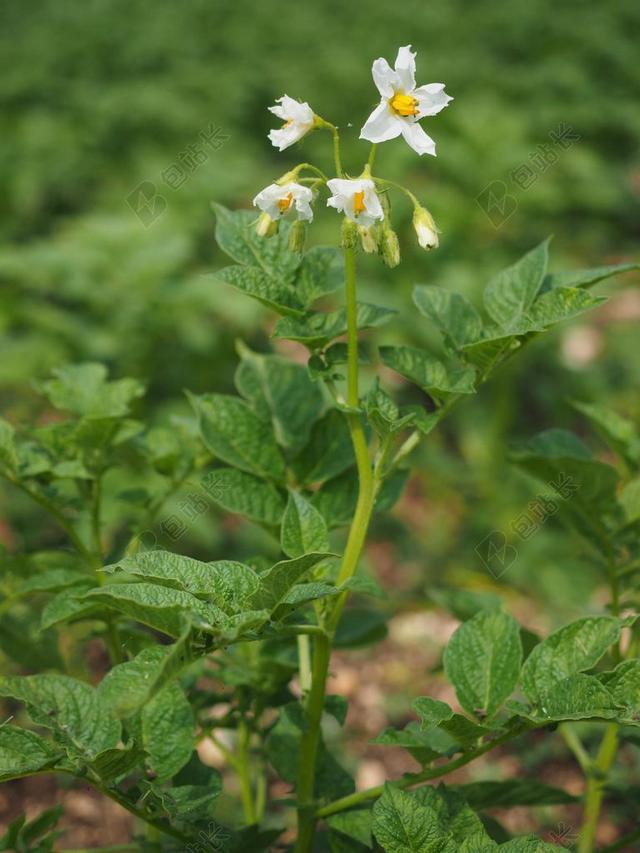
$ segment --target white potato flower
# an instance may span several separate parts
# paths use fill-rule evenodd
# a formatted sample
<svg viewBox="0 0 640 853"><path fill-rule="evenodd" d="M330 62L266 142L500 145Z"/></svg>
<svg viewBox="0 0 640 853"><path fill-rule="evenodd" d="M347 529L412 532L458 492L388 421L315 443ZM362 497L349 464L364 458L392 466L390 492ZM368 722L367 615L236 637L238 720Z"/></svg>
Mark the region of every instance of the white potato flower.
<svg viewBox="0 0 640 853"><path fill-rule="evenodd" d="M281 128L271 130L268 136L273 145L282 151L299 141L314 125L315 115L308 103L295 100L285 94L280 98L276 100L276 106L267 108L279 118L283 119L284 123Z"/></svg>
<svg viewBox="0 0 640 853"><path fill-rule="evenodd" d="M379 199L376 193L373 181L365 178L357 179L344 179L336 178L328 180L327 185L332 195L326 204L344 213L347 218L361 226L367 227L372 225L375 221L384 219L384 213Z"/></svg>
<svg viewBox="0 0 640 853"><path fill-rule="evenodd" d="M277 220L292 210L296 211L298 219L309 221L313 221L313 211L311 207L313 196L311 189L295 182L288 182L282 185L274 183L268 186L259 192L253 200L253 204L265 213L273 220Z"/></svg>
<svg viewBox="0 0 640 853"><path fill-rule="evenodd" d="M431 83L416 88L415 75L415 54L410 45L399 48L394 69L390 67L386 59L377 58L372 65L372 76L381 96L381 102L368 118L360 133L360 138L376 143L390 140L402 135L406 142L420 155L427 153L435 156L435 143L426 133L418 123L421 118L437 114L453 99L444 92L444 83Z"/></svg>

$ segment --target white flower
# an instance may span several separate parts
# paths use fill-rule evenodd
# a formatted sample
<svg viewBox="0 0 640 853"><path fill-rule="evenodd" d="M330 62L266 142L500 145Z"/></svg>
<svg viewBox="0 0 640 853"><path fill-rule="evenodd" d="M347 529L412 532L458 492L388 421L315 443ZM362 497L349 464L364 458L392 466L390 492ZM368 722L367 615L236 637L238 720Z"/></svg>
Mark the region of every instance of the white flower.
<svg viewBox="0 0 640 853"><path fill-rule="evenodd" d="M315 114L307 102L300 102L286 95L276 100L276 106L267 108L278 117L285 121L280 129L274 129L269 132L268 136L273 145L282 151L299 141L314 125Z"/></svg>
<svg viewBox="0 0 640 853"><path fill-rule="evenodd" d="M373 181L369 179L358 179L352 180L335 178L328 181L327 185L332 194L326 204L344 213L348 219L366 227L372 225L375 221L384 219L384 213L379 199L376 193Z"/></svg>
<svg viewBox="0 0 640 853"><path fill-rule="evenodd" d="M252 204L270 216L272 220L277 220L295 208L298 219L306 220L310 222L313 220L313 211L311 205L313 194L309 188L295 182L289 182L282 185L274 183L261 190L253 200Z"/></svg>
<svg viewBox="0 0 640 853"><path fill-rule="evenodd" d="M421 207L416 207L414 211L413 220L413 224L418 240L420 246L424 249L428 250L439 247L438 229L429 211Z"/></svg>
<svg viewBox="0 0 640 853"><path fill-rule="evenodd" d="M409 45L399 48L394 69L390 67L386 59L380 57L372 64L372 76L382 98L380 103L368 118L360 133L360 138L376 143L390 140L402 135L407 143L420 155L427 153L435 156L435 142L429 137L418 123L421 118L437 114L453 99L444 92L444 83L432 83L415 88L415 54Z"/></svg>

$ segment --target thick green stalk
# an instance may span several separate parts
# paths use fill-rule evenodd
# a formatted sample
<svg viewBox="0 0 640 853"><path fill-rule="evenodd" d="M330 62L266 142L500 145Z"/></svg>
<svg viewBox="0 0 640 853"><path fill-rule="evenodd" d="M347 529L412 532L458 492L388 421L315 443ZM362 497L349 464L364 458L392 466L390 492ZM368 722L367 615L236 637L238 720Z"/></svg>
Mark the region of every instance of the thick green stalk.
<svg viewBox="0 0 640 853"><path fill-rule="evenodd" d="M587 782L583 820L578 843L578 853L593 853L595 845L596 833L602 804L603 794L609 772L616 756L618 745L618 735L619 727L617 723L610 723L607 727L596 758Z"/></svg>
<svg viewBox="0 0 640 853"><path fill-rule="evenodd" d="M528 730L537 726L529 724L523 724L517 728L508 732L492 741L487 742L471 752L466 753L447 763L434 768L429 768L414 774L407 774L401 779L393 783L397 787L403 789L428 781L439 778L469 763L484 754L504 744ZM383 794L384 785L374 787L359 791L335 801L318 810L316 814L317 818L324 818L375 799Z"/></svg>
<svg viewBox="0 0 640 853"><path fill-rule="evenodd" d="M314 799L314 785L321 724L331 652L331 640L341 615L347 592L338 597L326 619L326 634L315 636L311 686L307 697L306 708L307 726L301 740L297 793L298 805L298 837L295 850L299 853L309 853L312 848L316 822ZM348 417L359 480L358 498L337 580L337 584L343 584L355 573L365 541L374 503L375 488L370 455L360 415L353 412ZM345 281L348 345L347 386L347 401L350 408L359 408L359 387L358 342L355 255L354 249L345 247Z"/></svg>

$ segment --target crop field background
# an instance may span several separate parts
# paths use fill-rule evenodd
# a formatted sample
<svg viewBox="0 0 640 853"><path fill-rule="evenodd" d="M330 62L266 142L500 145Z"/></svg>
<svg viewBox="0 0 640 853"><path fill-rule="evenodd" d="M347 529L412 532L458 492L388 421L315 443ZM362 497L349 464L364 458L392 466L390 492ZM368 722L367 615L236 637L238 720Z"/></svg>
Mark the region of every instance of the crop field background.
<svg viewBox="0 0 640 853"><path fill-rule="evenodd" d="M85 0L4 0L0 5L0 410L10 422L48 424L54 416L38 390L53 368L69 362L101 361L115 378L133 376L147 387L135 415L161 427L178 422L190 413L184 392L232 391L238 340L256 350L274 347L302 360L296 344L270 343L273 315L213 279L211 271L227 262L214 242L212 200L233 209L249 207L255 193L301 159L328 163L325 140L314 134L297 150L278 155L265 137L274 120L266 108L283 92L307 102L342 129L346 169L358 173L357 132L376 100L370 79L370 61L410 42L418 52L426 80L443 80L455 101L427 127L438 143L438 158L418 158L405 146L382 146L377 156L390 177L400 176L428 206L442 231L440 249L427 254L414 244L410 205L394 211L405 263L394 273L367 257L360 268L365 299L405 309L380 335L380 342L435 346L425 320L408 308L415 283L434 284L477 298L491 276L552 233L552 271L637 260L640 225L639 3L627 0L608 3L465 0L278 3L273 0ZM603 600L597 573L575 538L536 502L541 487L511 464L509 447L553 426L573 429L604 459L607 452L572 401L597 401L640 424L640 277L633 271L601 286L609 302L538 341L496 377L486 392L464 404L416 455L417 468L394 512L375 525L364 559L388 594L377 606L396 610L380 649L336 653L330 691L349 697L347 765L360 757L358 784L371 786L414 767L405 753L368 744L385 725L404 725L408 698L419 689L450 702L454 694L441 675L440 648L468 607L467 596L501 596L524 624L545 634ZM186 481L147 534L163 547L204 559L240 559L273 547L260 527L226 518ZM130 816L87 790L45 777L0 787L0 828L25 808L34 812L63 800L68 810L60 849L123 843L130 839ZM0 487L0 555L58 547L60 534L32 503L5 484ZM539 748L492 758L458 776L462 781L526 772L578 792L579 774L555 741L541 738ZM0 669L10 659L39 669L58 654L27 612L0 620ZM577 812L568 807L540 807L533 825L529 808L498 815L512 832L545 831L547 839L571 847ZM635 781L610 819L612 841L640 791L640 752L628 745L621 760ZM481 547L494 531L508 533L514 547L501 562ZM320 210L313 241L335 242L338 223L333 212ZM112 510L111 526L137 510L125 493ZM90 663L98 677L106 665L98 644L87 645ZM104 486L113 496L121 491L122 472L115 471ZM224 770L222 756L212 748L202 759ZM398 386L410 403L418 393Z"/></svg>

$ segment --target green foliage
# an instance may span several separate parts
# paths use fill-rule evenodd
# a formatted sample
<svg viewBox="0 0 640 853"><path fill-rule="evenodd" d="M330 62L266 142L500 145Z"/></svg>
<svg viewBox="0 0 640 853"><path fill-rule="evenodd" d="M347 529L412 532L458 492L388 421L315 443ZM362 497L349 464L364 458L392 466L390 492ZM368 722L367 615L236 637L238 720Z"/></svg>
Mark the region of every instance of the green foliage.
<svg viewBox="0 0 640 853"><path fill-rule="evenodd" d="M628 264L558 275L548 272L548 240L490 279L479 310L466 295L424 284L414 290L417 335L398 335L397 310L356 299L353 248L318 247L292 252L285 222L269 238L257 235L254 211L233 212L216 204L216 240L234 263L214 274L213 288L229 285L281 316L272 325L273 352L263 341L235 344L240 357L232 382L229 370L214 390L189 391L176 409L148 418L139 379L114 378L95 360L60 366L38 386L43 414L32 426L0 420L0 469L11 491L49 517L53 526L52 556L29 545L39 537L30 529L22 550L9 555L2 590L2 647L9 669L0 686L12 722L0 726L0 779L7 781L46 772L64 773L110 797L153 829L160 850L188 849L205 837L227 852L268 851L297 817L297 850L367 851L438 853L550 853L557 848L533 836L508 840L486 810L571 805L575 798L526 772L518 781L490 779L447 788L435 781L497 748L531 743L532 732L561 728L587 774L586 814L597 805L613 762L606 741L640 725L640 671L637 660L638 434L632 421L594 403L575 404L610 448L605 461L569 430L555 427L532 436L513 451L515 464L555 493L549 506L588 543L593 566L610 588L610 615L583 615L541 639L502 610L499 580L489 592L437 589L428 596L462 621L443 651L443 673L456 691L456 706L417 694L402 728L387 727L373 743L407 751L421 769L382 786L356 791L351 758L340 754L348 708L343 697L325 695L332 651L364 648L381 640L405 593L383 589L360 563L368 528L397 523L382 516L400 498L409 473L407 458L425 436L442 448L444 420L537 336L603 302L585 289L628 268ZM51 851L57 814L45 813L33 827L19 818L2 844ZM574 724L610 727L592 767ZM225 760L223 776L203 765L196 747L209 738ZM388 324L383 345L359 356L359 333ZM109 669L92 670L86 652L89 639L99 644ZM181 539L188 528L207 529L193 557ZM346 307L338 307L332 295L346 276ZM189 526L178 514L187 502ZM278 803L269 786L278 777Z"/></svg>

